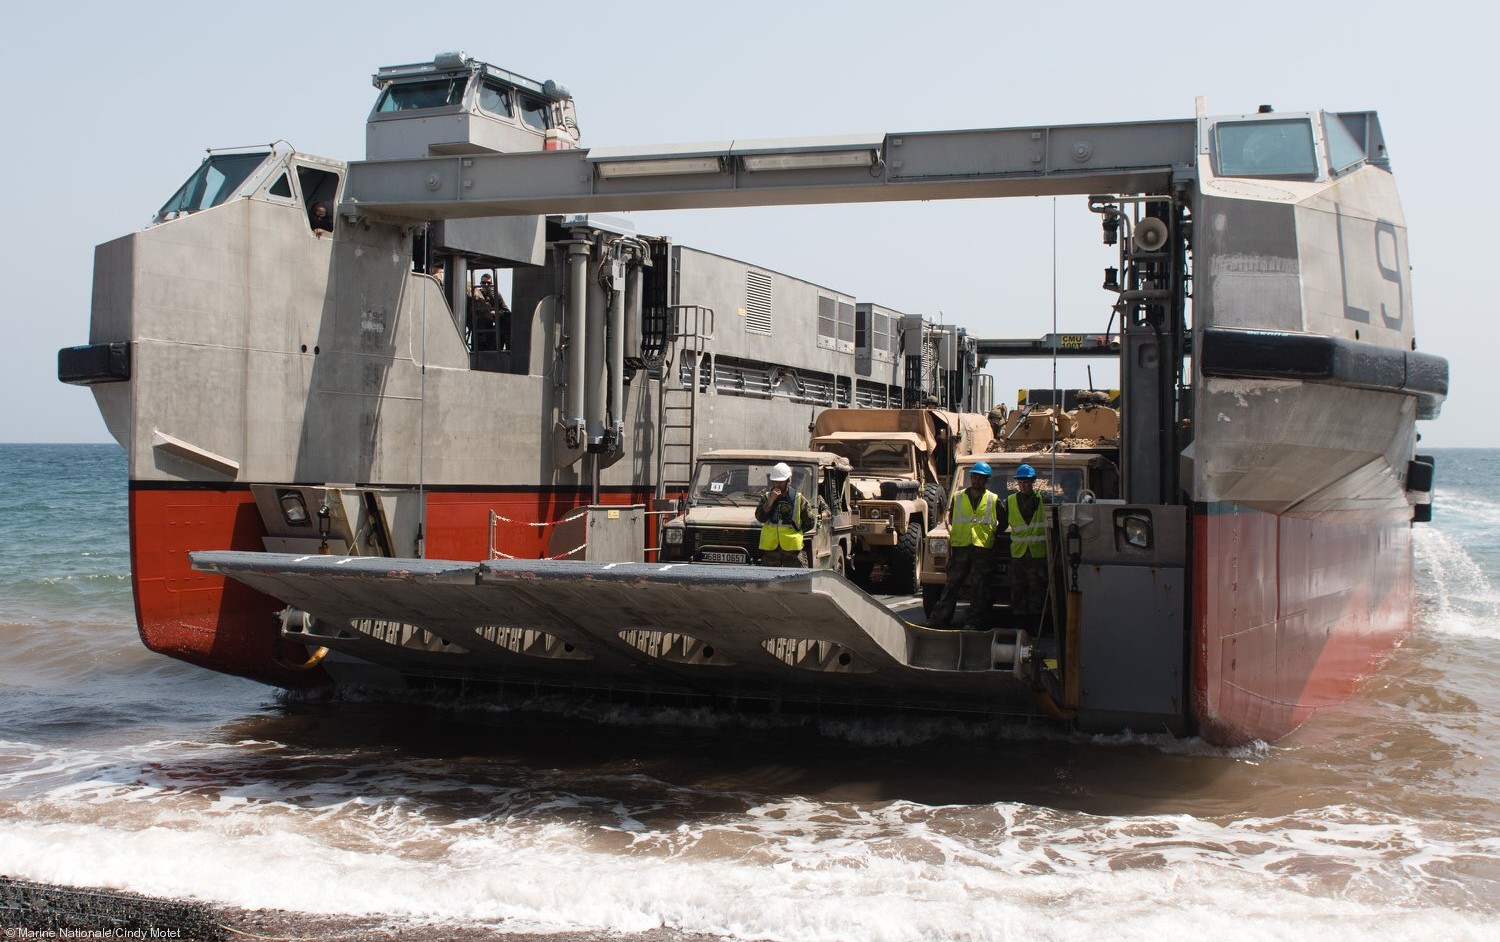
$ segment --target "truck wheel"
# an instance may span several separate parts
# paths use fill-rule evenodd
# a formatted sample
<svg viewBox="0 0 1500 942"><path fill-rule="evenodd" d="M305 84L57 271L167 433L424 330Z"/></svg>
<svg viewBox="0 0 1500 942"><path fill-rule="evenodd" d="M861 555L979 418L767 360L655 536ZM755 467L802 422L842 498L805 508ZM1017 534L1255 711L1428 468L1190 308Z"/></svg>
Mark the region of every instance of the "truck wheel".
<svg viewBox="0 0 1500 942"><path fill-rule="evenodd" d="M835 545L830 563L830 570L839 575L847 578L848 574L847 569L847 558L845 550L842 544Z"/></svg>
<svg viewBox="0 0 1500 942"><path fill-rule="evenodd" d="M923 486L922 495L927 507L927 525L929 529L936 526L946 509L943 490L939 484L929 483Z"/></svg>
<svg viewBox="0 0 1500 942"><path fill-rule="evenodd" d="M941 597L944 588L942 584L927 583L922 585L922 603L924 615L930 616L932 611L936 606Z"/></svg>
<svg viewBox="0 0 1500 942"><path fill-rule="evenodd" d="M889 591L898 594L909 594L917 592L920 583L921 565L924 537L924 526L921 520L912 520L898 544L892 551L889 568Z"/></svg>

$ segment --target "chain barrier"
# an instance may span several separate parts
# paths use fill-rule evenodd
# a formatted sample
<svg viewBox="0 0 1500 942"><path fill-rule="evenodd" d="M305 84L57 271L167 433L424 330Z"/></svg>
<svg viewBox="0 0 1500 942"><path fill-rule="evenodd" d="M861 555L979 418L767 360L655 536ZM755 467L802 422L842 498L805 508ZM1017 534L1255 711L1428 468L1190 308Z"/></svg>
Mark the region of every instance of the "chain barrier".
<svg viewBox="0 0 1500 942"><path fill-rule="evenodd" d="M488 540L488 558L521 559L532 559L533 557L517 557L498 549L495 545L495 528L498 522L536 528L544 528L572 522L586 516L587 512L586 508L556 520L548 522L535 522L516 520L504 516L492 510L489 513ZM572 557L586 549L587 541L577 547L557 555L537 557L548 560L558 560ZM679 515L680 511L673 510L645 511L646 516L658 516L667 517ZM659 553L660 547L645 547L645 553Z"/></svg>
<svg viewBox="0 0 1500 942"><path fill-rule="evenodd" d="M534 522L515 520L499 514L490 510L490 524L492 528L496 522L503 522L512 524L539 528L553 526L574 521L586 516L586 509L557 520L548 522Z"/></svg>
<svg viewBox="0 0 1500 942"><path fill-rule="evenodd" d="M581 552L585 549L587 544L585 543L563 553L552 556L537 557L537 558L547 560L558 560L570 557ZM492 549L490 558L519 559L532 559L532 557L521 557L513 556L497 549Z"/></svg>
<svg viewBox="0 0 1500 942"><path fill-rule="evenodd" d="M489 513L488 538L488 558L518 559L522 558L529 559L533 557L517 557L498 549L495 545L495 529L498 522L535 528L545 528L573 522L586 516L588 510L582 509L557 520L546 522L535 522L516 520L504 516L492 510ZM586 542L568 551L557 555L540 557L549 560L557 560L570 557L583 551L587 545Z"/></svg>

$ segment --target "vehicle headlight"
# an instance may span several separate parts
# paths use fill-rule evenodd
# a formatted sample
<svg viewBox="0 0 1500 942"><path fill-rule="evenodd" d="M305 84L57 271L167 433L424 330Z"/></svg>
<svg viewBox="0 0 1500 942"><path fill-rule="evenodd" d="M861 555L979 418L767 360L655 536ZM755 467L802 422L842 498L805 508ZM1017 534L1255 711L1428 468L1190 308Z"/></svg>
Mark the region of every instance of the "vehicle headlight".
<svg viewBox="0 0 1500 942"><path fill-rule="evenodd" d="M669 527L664 530L664 543L667 545L682 545L684 537L684 528L680 527Z"/></svg>
<svg viewBox="0 0 1500 942"><path fill-rule="evenodd" d="M928 548L933 555L941 555L946 556L949 552L949 537L929 537L927 541Z"/></svg>

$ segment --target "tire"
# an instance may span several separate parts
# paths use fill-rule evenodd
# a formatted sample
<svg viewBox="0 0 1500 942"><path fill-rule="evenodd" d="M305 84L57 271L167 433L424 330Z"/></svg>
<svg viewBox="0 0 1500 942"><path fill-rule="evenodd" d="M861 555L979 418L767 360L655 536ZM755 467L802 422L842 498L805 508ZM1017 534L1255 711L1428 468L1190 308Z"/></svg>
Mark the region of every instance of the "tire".
<svg viewBox="0 0 1500 942"><path fill-rule="evenodd" d="M829 569L840 576L848 578L847 565L847 558L844 546L841 544L836 544L833 550Z"/></svg>
<svg viewBox="0 0 1500 942"><path fill-rule="evenodd" d="M921 560L925 535L922 521L912 520L898 545L893 548L890 557L888 587L892 594L911 594L917 592L920 584Z"/></svg>
<svg viewBox="0 0 1500 942"><path fill-rule="evenodd" d="M933 483L923 485L922 498L926 503L928 511L926 521L928 529L937 526L946 509L943 490L940 485Z"/></svg>
<svg viewBox="0 0 1500 942"><path fill-rule="evenodd" d="M944 588L942 584L927 583L922 585L922 604L924 615L930 616L941 597Z"/></svg>
<svg viewBox="0 0 1500 942"><path fill-rule="evenodd" d="M869 565L863 561L863 557L857 556L853 558L846 559L845 568L845 575L849 581L863 589L869 592Z"/></svg>

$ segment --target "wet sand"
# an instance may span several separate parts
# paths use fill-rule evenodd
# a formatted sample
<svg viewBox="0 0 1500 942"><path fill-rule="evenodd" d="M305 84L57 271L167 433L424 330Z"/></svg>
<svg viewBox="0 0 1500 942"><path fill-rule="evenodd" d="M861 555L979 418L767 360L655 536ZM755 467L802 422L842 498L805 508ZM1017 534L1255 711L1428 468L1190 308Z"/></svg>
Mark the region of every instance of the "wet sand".
<svg viewBox="0 0 1500 942"><path fill-rule="evenodd" d="M245 910L186 900L156 898L101 888L67 887L15 879L0 875L0 940L115 939L168 939L180 942L232 942L239 939L268 942L567 942L722 942L718 937L683 933L665 928L639 933L620 933L607 930L546 933L506 930L503 923L466 923L418 921L390 915L337 916L280 910Z"/></svg>
<svg viewBox="0 0 1500 942"><path fill-rule="evenodd" d="M320 942L386 942L391 939L406 942L604 942L722 942L720 937L684 933L664 928L641 933L620 933L609 931L571 931L556 933L510 932L498 924L482 925L454 923L416 923L389 917L338 917L282 911L247 912L234 910L221 910L228 939L273 939L283 942L294 940L316 940Z"/></svg>

